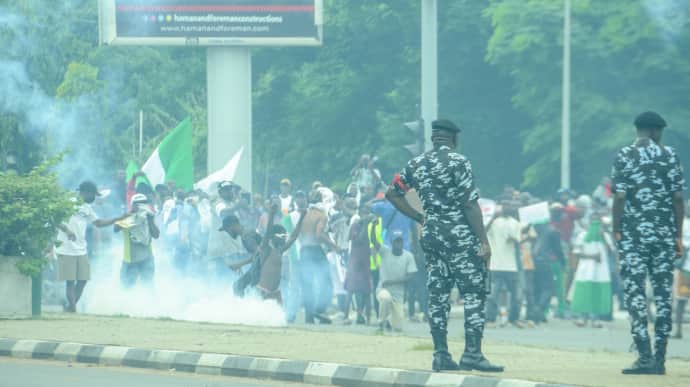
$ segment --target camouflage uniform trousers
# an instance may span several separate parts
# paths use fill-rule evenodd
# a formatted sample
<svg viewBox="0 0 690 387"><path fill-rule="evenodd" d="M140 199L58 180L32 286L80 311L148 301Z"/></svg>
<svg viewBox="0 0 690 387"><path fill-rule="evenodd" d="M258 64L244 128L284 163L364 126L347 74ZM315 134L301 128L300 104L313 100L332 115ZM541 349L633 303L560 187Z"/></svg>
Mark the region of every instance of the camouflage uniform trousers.
<svg viewBox="0 0 690 387"><path fill-rule="evenodd" d="M649 340L648 323L648 312L646 294L645 281L648 275L653 289L654 299L656 308L655 333L655 342L658 346L666 343L672 327L671 313L672 309L673 263L676 255L674 238L651 238L644 241L636 240L629 233L623 232L622 239L619 243L621 272L624 290L624 300L631 318L631 334L636 342Z"/></svg>
<svg viewBox="0 0 690 387"><path fill-rule="evenodd" d="M453 288L456 284L464 301L465 329L466 334L475 334L482 337L485 323L485 303L486 299L485 284L485 278L486 272L484 259L466 251L462 252L443 254L436 251L425 250L427 275L427 285L429 294L428 307L429 321L431 332L438 332L447 333L447 327L450 310L450 295Z"/></svg>

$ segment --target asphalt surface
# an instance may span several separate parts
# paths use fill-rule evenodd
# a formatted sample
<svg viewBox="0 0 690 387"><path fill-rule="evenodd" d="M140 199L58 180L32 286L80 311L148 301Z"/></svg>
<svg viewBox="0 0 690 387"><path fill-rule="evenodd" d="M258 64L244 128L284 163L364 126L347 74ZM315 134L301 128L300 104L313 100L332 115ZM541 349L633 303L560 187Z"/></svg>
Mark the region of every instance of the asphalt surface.
<svg viewBox="0 0 690 387"><path fill-rule="evenodd" d="M553 348L580 351L603 351L623 353L629 352L631 344L630 328L626 312L617 312L613 322L603 322L603 328L593 328L589 326L582 328L576 326L573 320L550 319L546 324L519 329L509 325L502 327L490 324L486 327L484 336L486 340L503 343L546 348ZM297 324L300 328L324 331L337 331L364 334L379 334L375 326L345 325L341 322L336 320L332 325L311 325ZM679 340L671 338L667 355L671 358L690 359L690 325L685 324L684 332L686 337ZM449 322L448 335L450 340L462 338L464 332L462 315L459 311L461 307L453 305L454 309ZM402 335L430 339L428 324L424 323L414 323L405 321ZM650 332L653 332L653 325L650 323Z"/></svg>
<svg viewBox="0 0 690 387"><path fill-rule="evenodd" d="M312 385L243 378L236 378L224 376L212 376L128 368L93 366L36 360L21 360L6 358L0 358L0 387L95 387L217 387L246 387L269 386L283 386L298 387Z"/></svg>

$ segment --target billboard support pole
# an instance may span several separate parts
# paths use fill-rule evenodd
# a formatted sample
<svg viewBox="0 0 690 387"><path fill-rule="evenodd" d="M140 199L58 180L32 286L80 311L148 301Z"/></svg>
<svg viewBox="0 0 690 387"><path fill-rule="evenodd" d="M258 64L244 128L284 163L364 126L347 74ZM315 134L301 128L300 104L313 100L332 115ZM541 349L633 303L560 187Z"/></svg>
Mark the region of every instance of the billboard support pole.
<svg viewBox="0 0 690 387"><path fill-rule="evenodd" d="M421 101L422 119L424 123L424 150L430 150L432 146L431 141L431 123L438 118L438 84L437 51L437 0L421 0Z"/></svg>
<svg viewBox="0 0 690 387"><path fill-rule="evenodd" d="M252 191L252 93L251 70L251 50L246 47L231 47L220 46L207 48L207 93L208 115L208 144L207 167L209 173L219 170L244 146L244 151L236 173L234 181L248 191Z"/></svg>

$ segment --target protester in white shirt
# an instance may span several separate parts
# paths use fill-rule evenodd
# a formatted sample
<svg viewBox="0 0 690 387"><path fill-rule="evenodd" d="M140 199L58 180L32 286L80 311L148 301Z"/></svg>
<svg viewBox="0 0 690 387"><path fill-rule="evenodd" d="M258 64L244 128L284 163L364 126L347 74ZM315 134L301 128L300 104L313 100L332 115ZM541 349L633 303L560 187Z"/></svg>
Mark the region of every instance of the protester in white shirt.
<svg viewBox="0 0 690 387"><path fill-rule="evenodd" d="M505 206L487 226L487 234L492 252L490 265L492 284L491 294L487 300L487 321L496 322L499 309L498 300L502 292L508 292L510 296L510 305L507 318L510 324L520 327L519 319L520 315L520 305L518 289L518 249L521 237L521 226L518 220L512 216L510 207Z"/></svg>
<svg viewBox="0 0 690 387"><path fill-rule="evenodd" d="M222 225L217 231L228 235L228 241L226 253L222 261L217 261L218 265L223 265L223 268L217 268L217 272L221 273L226 272L225 278L231 273L231 266L247 258L249 253L244 245L243 238L245 232L237 216L233 215L229 215L223 218Z"/></svg>
<svg viewBox="0 0 690 387"><path fill-rule="evenodd" d="M295 210L296 210L292 193L292 182L286 178L281 180L280 185L280 193L279 197L281 202L281 211L283 215L286 215Z"/></svg>
<svg viewBox="0 0 690 387"><path fill-rule="evenodd" d="M66 282L66 294L67 302L64 306L66 312L76 312L76 306L90 277L90 265L87 250L86 231L89 224L99 227L105 227L113 224L122 218L107 220L99 220L90 204L94 202L98 193L96 185L89 181L85 181L80 184L78 191L83 203L77 205L76 211L66 223L58 225L57 246L55 250L58 258L58 280ZM74 198L75 204L78 199Z"/></svg>
<svg viewBox="0 0 690 387"><path fill-rule="evenodd" d="M379 243L374 231L376 227L372 227L370 239L375 247L373 253L378 253L381 257L379 286L376 292L376 298L379 303L380 330L394 330L398 332L402 330L404 293L406 285L417 271L417 267L413 256L410 252L403 249L404 243L404 233L400 230L393 230L391 239L392 249ZM379 222L375 219L374 226Z"/></svg>
<svg viewBox="0 0 690 387"><path fill-rule="evenodd" d="M212 277L220 280L225 279L230 272L227 267L226 262L229 253L236 243L230 235L226 232L217 231L222 227L223 219L230 215L235 215L236 203L233 187L233 183L228 181L224 181L218 184L218 198L211 204L211 222L208 240L207 252L208 266L209 273Z"/></svg>

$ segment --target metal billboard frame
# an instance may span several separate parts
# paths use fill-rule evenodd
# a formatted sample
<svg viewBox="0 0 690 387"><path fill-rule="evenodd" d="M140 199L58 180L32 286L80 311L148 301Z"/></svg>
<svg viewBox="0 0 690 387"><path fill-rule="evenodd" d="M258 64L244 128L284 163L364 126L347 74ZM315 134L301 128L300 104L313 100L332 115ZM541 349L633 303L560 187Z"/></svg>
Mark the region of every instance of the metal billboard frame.
<svg viewBox="0 0 690 387"><path fill-rule="evenodd" d="M254 38L232 37L153 37L149 38L143 37L118 37L116 29L116 15L115 0L98 0L98 8L99 18L98 22L99 32L99 45L158 46L239 46L249 47L256 46L320 46L323 42L323 0L314 0L314 14L318 37L314 38Z"/></svg>

